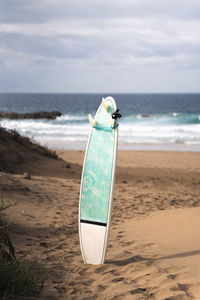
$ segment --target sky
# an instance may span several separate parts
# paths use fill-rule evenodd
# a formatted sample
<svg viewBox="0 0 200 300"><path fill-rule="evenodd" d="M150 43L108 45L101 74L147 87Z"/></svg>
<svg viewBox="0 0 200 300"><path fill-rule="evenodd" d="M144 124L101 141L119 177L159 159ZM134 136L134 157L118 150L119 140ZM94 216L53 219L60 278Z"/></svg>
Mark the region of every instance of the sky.
<svg viewBox="0 0 200 300"><path fill-rule="evenodd" d="M200 93L200 0L68 0L0 0L0 92L11 92L100 93L110 92L115 93Z"/></svg>

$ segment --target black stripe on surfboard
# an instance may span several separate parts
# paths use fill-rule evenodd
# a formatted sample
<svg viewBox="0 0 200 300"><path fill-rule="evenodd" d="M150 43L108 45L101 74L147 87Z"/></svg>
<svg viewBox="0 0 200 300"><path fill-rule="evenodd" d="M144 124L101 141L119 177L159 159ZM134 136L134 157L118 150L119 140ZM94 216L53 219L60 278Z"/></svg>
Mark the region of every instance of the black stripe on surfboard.
<svg viewBox="0 0 200 300"><path fill-rule="evenodd" d="M98 222L94 221L86 220L81 219L80 222L83 223L91 224L95 225L104 226L106 227L107 225L107 223Z"/></svg>

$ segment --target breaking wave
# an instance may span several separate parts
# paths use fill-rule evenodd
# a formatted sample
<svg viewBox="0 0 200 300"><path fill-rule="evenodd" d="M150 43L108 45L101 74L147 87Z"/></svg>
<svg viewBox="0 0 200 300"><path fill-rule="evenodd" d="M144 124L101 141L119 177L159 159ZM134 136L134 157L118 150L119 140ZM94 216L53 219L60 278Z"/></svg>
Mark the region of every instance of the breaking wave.
<svg viewBox="0 0 200 300"><path fill-rule="evenodd" d="M170 114L135 114L124 116L120 121L120 127L119 142L127 144L171 144L200 145L200 114L186 114L174 112ZM79 115L65 114L53 120L11 120L5 119L0 121L0 125L9 129L15 129L23 135L33 138L43 144L56 148L70 148L71 143L77 143L77 148L79 142L86 142L90 131L90 127L87 116L86 114Z"/></svg>

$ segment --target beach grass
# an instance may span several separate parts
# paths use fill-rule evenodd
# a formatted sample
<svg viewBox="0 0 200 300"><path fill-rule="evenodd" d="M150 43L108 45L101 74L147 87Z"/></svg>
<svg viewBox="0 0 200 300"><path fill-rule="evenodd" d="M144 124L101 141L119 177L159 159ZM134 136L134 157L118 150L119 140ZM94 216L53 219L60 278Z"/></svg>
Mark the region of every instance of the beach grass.
<svg viewBox="0 0 200 300"><path fill-rule="evenodd" d="M15 142L18 144L27 148L27 150L35 151L35 152L50 158L55 159L59 159L59 158L55 151L54 151L50 149L46 146L42 146L35 142L33 138L31 140L31 138L20 135L15 129L7 129L0 126L0 140L5 143L7 144L9 140L10 141Z"/></svg>
<svg viewBox="0 0 200 300"><path fill-rule="evenodd" d="M27 258L28 252L19 257L16 255L16 251L14 246L10 238L8 233L9 227L4 220L3 216L8 208L14 205L17 205L17 202L13 204L5 204L2 197L1 199L0 206L0 296L3 299L8 299L12 297L21 296L34 296L39 294L42 290L45 278L45 273L44 268L39 265L37 258L31 260Z"/></svg>

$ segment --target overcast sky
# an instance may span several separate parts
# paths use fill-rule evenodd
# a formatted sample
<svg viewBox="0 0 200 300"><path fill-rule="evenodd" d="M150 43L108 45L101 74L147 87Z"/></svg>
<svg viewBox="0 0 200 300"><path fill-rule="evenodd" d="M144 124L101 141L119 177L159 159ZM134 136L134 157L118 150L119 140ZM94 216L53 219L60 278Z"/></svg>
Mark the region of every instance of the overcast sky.
<svg viewBox="0 0 200 300"><path fill-rule="evenodd" d="M123 93L174 92L200 92L200 0L66 0L0 0L0 92L103 92Z"/></svg>

